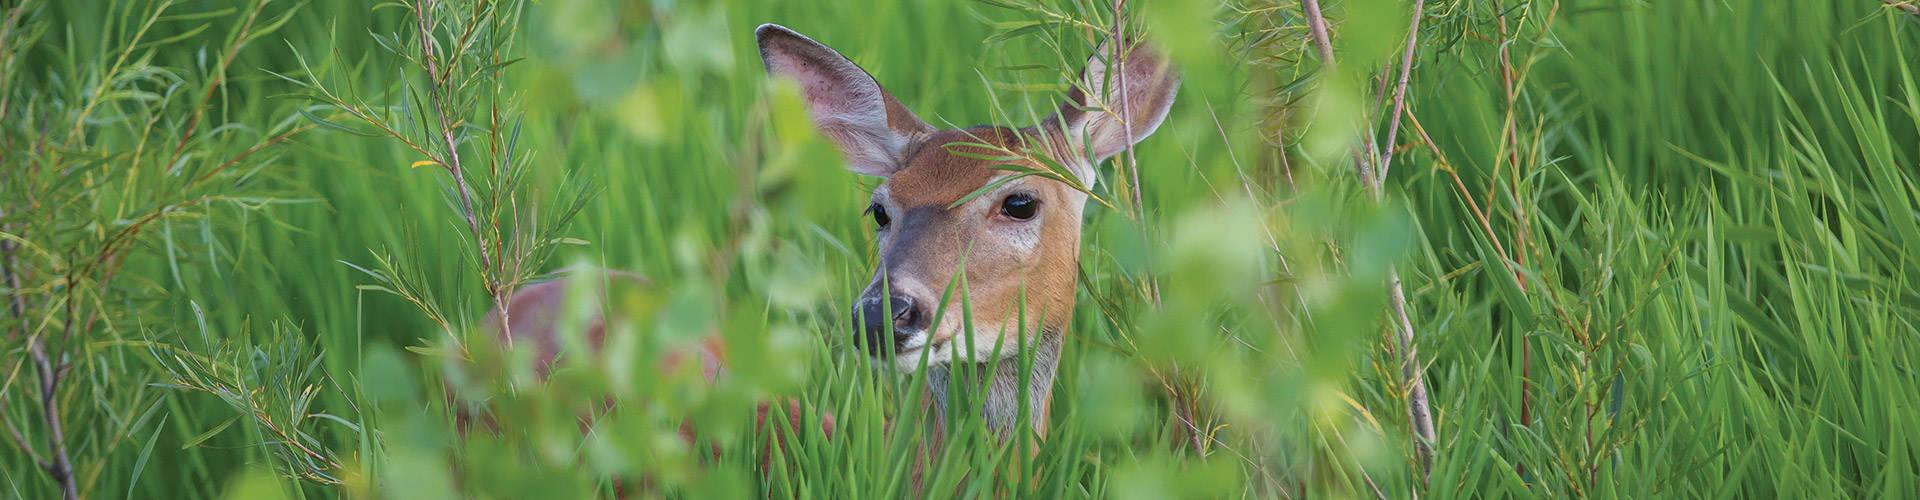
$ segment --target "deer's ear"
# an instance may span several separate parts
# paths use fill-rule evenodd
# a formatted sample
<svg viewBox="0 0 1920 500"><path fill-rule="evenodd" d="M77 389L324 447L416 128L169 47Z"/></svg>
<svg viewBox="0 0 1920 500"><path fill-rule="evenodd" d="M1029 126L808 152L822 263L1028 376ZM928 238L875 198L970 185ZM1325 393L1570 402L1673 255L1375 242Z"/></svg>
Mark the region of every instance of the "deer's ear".
<svg viewBox="0 0 1920 500"><path fill-rule="evenodd" d="M901 156L909 145L932 132L933 128L913 114L880 86L874 78L838 52L805 36L779 25L765 23L756 30L758 46L766 69L772 77L794 79L801 87L810 116L817 129L836 144L848 161L850 170L866 175L889 176L903 164Z"/></svg>
<svg viewBox="0 0 1920 500"><path fill-rule="evenodd" d="M1097 48L1058 113L1043 122L1042 127L1051 137L1055 154L1070 160L1061 162L1070 166L1087 186L1095 183L1094 167L1101 162L1119 153L1153 133L1168 114L1180 84L1178 73L1169 65L1165 56L1143 43L1122 43L1122 50L1116 50L1117 40L1110 39Z"/></svg>

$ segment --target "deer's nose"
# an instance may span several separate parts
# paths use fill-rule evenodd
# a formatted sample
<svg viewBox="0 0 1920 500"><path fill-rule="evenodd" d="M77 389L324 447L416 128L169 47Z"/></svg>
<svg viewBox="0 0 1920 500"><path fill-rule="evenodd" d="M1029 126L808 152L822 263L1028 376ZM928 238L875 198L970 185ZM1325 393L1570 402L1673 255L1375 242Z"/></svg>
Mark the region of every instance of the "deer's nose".
<svg viewBox="0 0 1920 500"><path fill-rule="evenodd" d="M884 300L880 297L870 297L861 299L855 309L854 323L862 328L868 349L875 354L880 354L889 349L898 349L900 345L924 328L924 322L927 316L911 298L899 295L891 295ZM893 328L890 336L887 328L890 323Z"/></svg>

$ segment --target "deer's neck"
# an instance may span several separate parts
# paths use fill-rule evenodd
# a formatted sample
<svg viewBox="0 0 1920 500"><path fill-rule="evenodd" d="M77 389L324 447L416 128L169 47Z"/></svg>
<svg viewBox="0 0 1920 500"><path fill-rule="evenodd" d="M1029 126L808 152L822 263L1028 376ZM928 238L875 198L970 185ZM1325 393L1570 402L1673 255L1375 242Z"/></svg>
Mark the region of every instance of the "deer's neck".
<svg viewBox="0 0 1920 500"><path fill-rule="evenodd" d="M994 435L1002 439L1010 438L1017 427L1023 425L1044 439L1046 432L1052 390L1063 341L1059 327L1046 326L1032 345L1020 354L1002 359L995 363L956 363L929 368L927 386L931 416L936 420L931 427L937 442L944 441L943 434L954 412L978 412ZM1023 402L1026 415L1022 415Z"/></svg>

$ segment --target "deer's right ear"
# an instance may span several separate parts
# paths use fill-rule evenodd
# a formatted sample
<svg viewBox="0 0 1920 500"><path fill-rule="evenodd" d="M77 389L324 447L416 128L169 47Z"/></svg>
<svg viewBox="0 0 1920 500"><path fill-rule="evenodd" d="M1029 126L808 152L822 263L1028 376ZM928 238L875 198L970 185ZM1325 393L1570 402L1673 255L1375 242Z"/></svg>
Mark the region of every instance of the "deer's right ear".
<svg viewBox="0 0 1920 500"><path fill-rule="evenodd" d="M1080 80L1068 93L1068 101L1062 104L1060 111L1043 122L1042 128L1055 139L1051 145L1054 154L1079 161L1064 162L1090 187L1097 180L1094 171L1099 162L1120 153L1153 133L1167 116L1180 84L1179 75L1163 54L1144 43L1124 43L1109 39L1100 45L1089 60Z"/></svg>
<svg viewBox="0 0 1920 500"><path fill-rule="evenodd" d="M866 175L888 176L897 171L904 162L902 156L909 145L934 131L932 127L914 115L880 86L874 78L838 52L805 36L779 25L763 24L755 32L764 66L772 77L794 79L801 87L810 116L816 128L835 143L849 163L849 170Z"/></svg>

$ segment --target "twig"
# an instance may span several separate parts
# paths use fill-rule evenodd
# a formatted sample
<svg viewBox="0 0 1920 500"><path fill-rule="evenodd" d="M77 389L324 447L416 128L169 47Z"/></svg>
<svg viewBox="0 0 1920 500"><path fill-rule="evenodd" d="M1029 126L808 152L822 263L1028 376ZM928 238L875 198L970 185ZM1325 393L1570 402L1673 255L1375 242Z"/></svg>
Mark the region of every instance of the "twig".
<svg viewBox="0 0 1920 500"><path fill-rule="evenodd" d="M1107 64L1113 84L1110 88L1119 91L1111 98L1118 101L1126 149L1124 160L1127 165L1136 220L1143 226L1143 237L1147 236L1147 218L1138 173L1137 157L1135 153L1131 106L1131 93L1126 82L1126 59L1132 52L1125 34L1124 9L1127 0L1114 0L1112 4L1114 19L1110 45L1114 49ZM1177 416L1184 422L1189 444L1196 453L1204 453L1204 445L1208 439L1204 432L1196 425L1193 409L1195 398L1191 391L1174 389L1176 385L1183 389L1191 386L1176 365L1165 377L1156 371L1155 375L1172 396ZM1142 278L1142 288L1156 309L1161 303L1158 283L1150 272ZM1107 85L1102 81L1095 85Z"/></svg>
<svg viewBox="0 0 1920 500"><path fill-rule="evenodd" d="M1506 10L1503 5L1495 3L1500 13L1498 17L1498 60L1503 82L1506 112L1503 124L1501 147L1505 152L1513 174L1510 197L1514 205L1514 221L1516 226L1515 245L1512 258L1517 265L1524 268L1526 264L1526 249L1528 245L1528 224L1519 198L1521 173L1519 164L1517 129L1514 104L1516 97L1514 86L1515 77L1510 57ZM1528 425L1531 421L1529 380L1531 368L1530 344L1523 336L1521 340L1521 352L1522 356L1520 395L1520 426ZM1515 463L1516 474L1524 477L1525 467L1524 463ZM1516 284L1524 294L1527 287L1516 275ZM1494 197L1489 193L1490 205Z"/></svg>
<svg viewBox="0 0 1920 500"><path fill-rule="evenodd" d="M442 140L447 148L444 165L454 181L454 188L458 193L461 209L475 240L475 252L481 262L487 292L501 316L500 326L505 345L510 350L513 346L512 323L507 305L509 287L499 278L501 273L495 266L494 256L489 253L489 246L481 231L477 215L473 207L471 191L465 177L454 134L455 124L450 122L441 90L443 76L450 77L458 63L450 65L442 76L434 50L433 27L429 20L429 11L433 8L430 0L416 4L416 16L423 53L422 64L427 73L429 95L439 119Z"/></svg>
<svg viewBox="0 0 1920 500"><path fill-rule="evenodd" d="M201 183L257 152L268 147L288 139L295 135L315 128L318 124L306 124L292 129L280 135L274 137L260 144L253 146L219 165L215 168L196 178L188 184L188 188L196 187Z"/></svg>
<svg viewBox="0 0 1920 500"><path fill-rule="evenodd" d="M1403 376L1407 381L1407 399L1409 418L1415 435L1422 441L1416 449L1423 454L1420 459L1424 474L1431 468L1432 444L1437 442L1428 396L1418 360L1412 325L1405 309L1406 302L1402 285L1396 269L1389 268L1389 289L1391 305L1400 323L1400 342L1404 350L1401 361ZM1376 199L1382 198L1384 190L1382 184L1388 172L1401 117L1405 105L1404 96L1409 80L1418 39L1421 20L1423 16L1424 0L1415 0L1406 47L1403 53L1401 72L1394 95L1389 131L1386 137L1387 145L1383 150L1371 188Z"/></svg>
<svg viewBox="0 0 1920 500"><path fill-rule="evenodd" d="M1920 16L1920 5L1917 5L1910 0L1880 0L1890 7L1904 11L1911 15Z"/></svg>
<svg viewBox="0 0 1920 500"><path fill-rule="evenodd" d="M1405 116L1413 131L1434 155L1440 169L1448 173L1471 212L1479 222L1495 249L1497 255L1506 256L1506 250L1491 225L1487 215L1478 205L1475 199L1456 171L1446 159L1444 155L1426 132L1421 124L1411 111L1407 109ZM1507 268L1517 285L1521 283L1520 276L1510 260L1502 258L1500 262ZM1525 296L1526 292L1523 286L1520 293Z"/></svg>
<svg viewBox="0 0 1920 500"><path fill-rule="evenodd" d="M69 455L65 446L57 390L64 371L56 368L46 352L46 336L41 333L28 333L28 350L37 377L42 417L48 426L47 444L52 461L41 457L11 421L6 422L10 436L37 466L47 473L60 487L63 499L77 500L79 495ZM19 249L17 242L0 242L0 251L5 253L5 266L0 272L9 291L8 310L13 317L22 322L22 332L27 322L25 297L20 291L19 269L16 254ZM0 44L10 37L13 27L27 7L24 3L10 10L4 29L0 29ZM69 299L67 329L72 330L72 307ZM142 35L153 22L151 18L141 29ZM6 404L4 396L0 396L0 411ZM88 102L89 109L99 101L95 99ZM8 58L7 64L9 71L14 59ZM9 338L17 338L19 332L11 332ZM0 103L0 114L4 114L5 106ZM69 278L69 295L73 283ZM76 129L83 120L76 121Z"/></svg>
<svg viewBox="0 0 1920 500"><path fill-rule="evenodd" d="M49 475L60 486L63 498L73 500L78 499L78 492L69 455L65 446L57 391L65 370L56 369L46 350L46 335L42 333L28 333L28 351L36 375L41 406L41 416L48 426L47 445L53 460L49 461L40 456L10 420L6 425L12 438L34 463ZM11 297L7 308L12 316L21 321L23 330L27 321L24 295L18 292L20 286L16 253L19 247L11 241L0 242L0 251L4 251L6 266L0 270ZM71 338L73 307L69 296L67 329ZM5 400L0 396L0 410L4 410ZM69 277L69 294L73 282Z"/></svg>
<svg viewBox="0 0 1920 500"><path fill-rule="evenodd" d="M1406 309L1402 282L1393 265L1388 267L1388 288L1391 308L1396 320L1394 327L1400 351L1402 376L1405 380L1406 400L1410 428L1418 441L1415 450L1424 475L1430 469L1432 452L1430 444L1436 442L1428 396L1421 367L1418 362L1413 327ZM1321 53L1323 65L1328 73L1336 73L1336 65L1327 31L1325 19L1316 0L1303 0L1311 34L1315 44ZM1360 145L1356 145L1353 155L1356 162L1356 171L1377 202L1383 198L1384 191L1379 178L1370 174ZM1403 59L1404 70L1410 70L1412 46L1417 42L1417 26L1421 12L1418 5L1413 13L1416 29L1409 34L1408 42L1409 46ZM1403 106L1403 95L1407 76L1403 73L1399 88L1396 92L1396 110ZM1392 119L1397 123L1399 116L1397 112Z"/></svg>
<svg viewBox="0 0 1920 500"><path fill-rule="evenodd" d="M492 269L493 265L479 227L477 216L472 207L471 196L464 174L454 135L454 124L450 122L440 91L442 76L435 54L429 10L433 8L430 2L423 2L416 6L416 15L423 54L423 65L428 77L428 90L438 117L443 141L447 149L445 166L452 176L464 216L477 242L479 257L482 261L483 269ZM490 278L487 284L489 294L493 294L496 285Z"/></svg>
<svg viewBox="0 0 1920 500"><path fill-rule="evenodd" d="M173 152L168 165L176 163L195 134L198 126L203 118L214 93L226 84L226 73L248 36L256 20L270 0L261 0L256 5L252 12L242 24L233 41L213 73L212 78L200 99L198 104Z"/></svg>
<svg viewBox="0 0 1920 500"><path fill-rule="evenodd" d="M9 291L8 309L14 319L21 321L23 331L27 323L26 312L25 295L20 292L16 252L16 244L10 240L0 240L0 253L4 254L5 267L0 267L0 277ZM50 469L51 465L40 456L17 426L9 419L4 419L8 400L3 392L0 392L0 420L4 420L5 425L15 444L39 467L44 470ZM12 373L0 387L11 387ZM11 331L8 339L18 338L19 331ZM4 218L4 211L0 209L0 218Z"/></svg>
<svg viewBox="0 0 1920 500"><path fill-rule="evenodd" d="M1395 149L1394 142L1398 132L1404 104L1404 95L1408 85L1424 7L1424 0L1415 0L1412 19L1406 46L1402 57L1400 74L1393 97L1393 106L1387 136L1387 147L1382 151L1377 174L1384 179L1388 173Z"/></svg>
<svg viewBox="0 0 1920 500"><path fill-rule="evenodd" d="M62 497L67 500L77 500L79 496L69 455L65 447L62 421L57 394L57 390L62 378L61 370L56 370L46 351L46 334L36 333L29 338L29 353L37 375L42 416L48 426L46 439L52 459L43 468L61 488ZM68 314L66 329L70 339L74 317L73 304L70 297L66 307Z"/></svg>
<svg viewBox="0 0 1920 500"><path fill-rule="evenodd" d="M1337 78L1337 65L1327 30L1327 24L1320 8L1318 0L1302 0L1312 39L1320 54L1323 68L1328 78ZM1374 184L1366 158L1365 145L1357 145L1352 152L1356 173L1364 185L1370 186Z"/></svg>

